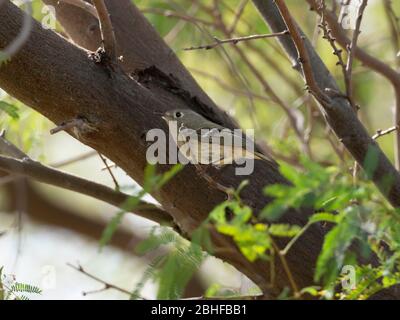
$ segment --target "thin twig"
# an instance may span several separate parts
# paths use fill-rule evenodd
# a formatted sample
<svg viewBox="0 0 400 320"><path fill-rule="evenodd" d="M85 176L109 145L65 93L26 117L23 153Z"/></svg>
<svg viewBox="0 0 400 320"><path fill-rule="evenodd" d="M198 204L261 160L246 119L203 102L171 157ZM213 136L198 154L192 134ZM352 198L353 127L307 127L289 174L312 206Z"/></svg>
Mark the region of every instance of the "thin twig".
<svg viewBox="0 0 400 320"><path fill-rule="evenodd" d="M248 36L225 39L221 40L216 37L214 37L215 42L211 44L194 47L184 48L183 50L187 51L196 50L202 50L200 49L208 50L212 49L224 44L230 43L235 45L240 42L254 40L267 38L283 36L288 34L288 31L285 31L281 32L268 34L252 35Z"/></svg>
<svg viewBox="0 0 400 320"><path fill-rule="evenodd" d="M6 131L2 130L0 134L0 154L6 155L17 159L21 160L28 157L27 155L13 144L6 139Z"/></svg>
<svg viewBox="0 0 400 320"><path fill-rule="evenodd" d="M105 167L109 173L114 183L115 187L115 188L118 192L120 190L120 186L116 178L107 162L107 160L102 154L98 152L98 154L100 158L105 166Z"/></svg>
<svg viewBox="0 0 400 320"><path fill-rule="evenodd" d="M273 238L271 238L271 241L274 249L278 256L281 261L283 267L293 291L295 298L300 298L301 294L297 285L294 279L294 277L291 271L287 261L285 255L282 254L280 249Z"/></svg>
<svg viewBox="0 0 400 320"><path fill-rule="evenodd" d="M357 59L366 67L381 75L391 82L396 94L396 102L394 118L394 124L399 127L400 123L400 73L389 65L369 54L365 51L358 47L355 47L354 54ZM306 0L311 6L314 9L321 15L323 13L332 31L332 33L337 43L339 43L341 47L346 48L350 45L351 41L346 35L345 31L340 24L336 15L333 11L327 11L321 12L321 8L317 4L317 0ZM400 168L400 131L397 130L395 142L395 165L398 171Z"/></svg>
<svg viewBox="0 0 400 320"><path fill-rule="evenodd" d="M384 0L384 5L385 11L391 32L391 40L394 52L394 55L396 59L396 64L399 69L400 67L400 60L398 55L400 51L400 20L398 16L396 14L393 8L393 4L391 0Z"/></svg>
<svg viewBox="0 0 400 320"><path fill-rule="evenodd" d="M258 67L253 64L247 56L245 52L238 46L233 46L234 50L236 51L240 58L247 66L258 81L262 86L264 90L274 103L281 107L286 114L289 120L290 124L299 140L301 144L302 150L305 153L311 158L313 158L312 153L310 147L306 142L302 131L298 124L297 116L294 110L292 110L291 106L282 99L281 99L261 73ZM230 37L231 36L219 14L216 14L214 10L203 5L203 9L211 14L218 23L217 24L218 28L223 32L226 37ZM287 30L276 32L278 33L283 32L281 33L287 32ZM246 43L250 45L251 41Z"/></svg>
<svg viewBox="0 0 400 320"><path fill-rule="evenodd" d="M116 39L113 27L111 20L110 15L106 6L104 0L93 0L93 3L97 11L100 27L104 49L106 53L113 63L117 61L116 46Z"/></svg>
<svg viewBox="0 0 400 320"><path fill-rule="evenodd" d="M91 292L84 292L84 296L90 293L96 293L104 291L111 289L113 289L128 295L130 296L131 292L127 290L115 285L105 281L94 275L88 272L79 264L76 266L70 263L67 263L67 267L68 266L72 268L90 278L104 285L104 288L102 289ZM146 299L140 298L141 300L145 300Z"/></svg>
<svg viewBox="0 0 400 320"><path fill-rule="evenodd" d="M75 119L73 119L69 121L63 123L55 128L50 130L51 135L54 135L62 131L66 131L70 130L74 128L81 128L84 124L84 120L79 118Z"/></svg>
<svg viewBox="0 0 400 320"><path fill-rule="evenodd" d="M94 150L91 150L91 151L78 155L69 159L59 161L51 164L51 167L56 168L60 168L79 162L90 158L97 154L98 153Z"/></svg>
<svg viewBox="0 0 400 320"><path fill-rule="evenodd" d="M248 4L249 0L243 0L239 3L238 8L231 26L228 29L230 33L232 33L234 32L241 17L245 9L247 4Z"/></svg>
<svg viewBox="0 0 400 320"><path fill-rule="evenodd" d="M348 57L346 65L345 80L346 94L349 101L355 112L357 113L358 107L355 102L353 94L353 62L357 45L358 39L361 32L360 30L363 14L369 1L363 0L359 8L357 17L356 24L352 39L350 43L347 48L348 53ZM355 185L357 181L358 173L360 167L355 160L353 167L353 184Z"/></svg>
<svg viewBox="0 0 400 320"><path fill-rule="evenodd" d="M345 79L346 87L346 92L347 96L355 111L357 111L357 108L354 102L352 77L353 63L357 46L358 39L361 32L360 30L363 16L365 10L368 4L368 0L363 0L359 8L358 15L356 22L355 30L354 30L352 39L348 48L348 57L346 67L346 75Z"/></svg>
<svg viewBox="0 0 400 320"><path fill-rule="evenodd" d="M375 140L376 140L381 137L389 134L395 131L398 131L399 129L399 127L397 126L395 126L385 130L380 130L382 129L377 130L376 134L371 138Z"/></svg>
<svg viewBox="0 0 400 320"><path fill-rule="evenodd" d="M215 296L207 297L203 296L195 297L183 298L179 300L187 301L204 300L209 300L207 301L214 300L216 301L221 300L259 300L263 298L264 296L263 294L258 294L260 295L239 296Z"/></svg>
<svg viewBox="0 0 400 320"><path fill-rule="evenodd" d="M308 52L304 42L304 39L300 32L285 3L283 0L276 0L275 2L279 10L289 32L298 52L298 61L301 65L303 70L303 74L306 80L306 82L311 92L316 98L319 101L327 101L326 95L322 92L317 83L314 76Z"/></svg>
<svg viewBox="0 0 400 320"><path fill-rule="evenodd" d="M343 50L338 48L336 44L336 40L332 35L332 31L330 28L325 16L326 8L325 0L320 0L320 5L318 9L321 13L321 22L319 26L323 32L323 38L327 40L330 44L333 50L333 54L337 56L338 60L337 65L341 66L342 71L344 80L347 76L346 68L346 64L343 58ZM349 81L345 81L346 84Z"/></svg>
<svg viewBox="0 0 400 320"><path fill-rule="evenodd" d="M244 96L250 98L257 99L266 102L271 103L272 101L271 99L264 95L256 93L251 91L243 90L236 88L230 85L224 81L220 78L212 74L203 71L203 70L193 68L189 68L188 67L189 71L199 74L199 75L210 79L214 81L223 89L229 92L234 95L239 96Z"/></svg>
<svg viewBox="0 0 400 320"><path fill-rule="evenodd" d="M148 13L152 14L161 15L170 18L174 18L186 21L193 24L199 23L202 24L206 26L215 26L215 24L213 21L209 21L196 17L186 14L170 10L166 10L155 8L144 8L140 10L143 13Z"/></svg>

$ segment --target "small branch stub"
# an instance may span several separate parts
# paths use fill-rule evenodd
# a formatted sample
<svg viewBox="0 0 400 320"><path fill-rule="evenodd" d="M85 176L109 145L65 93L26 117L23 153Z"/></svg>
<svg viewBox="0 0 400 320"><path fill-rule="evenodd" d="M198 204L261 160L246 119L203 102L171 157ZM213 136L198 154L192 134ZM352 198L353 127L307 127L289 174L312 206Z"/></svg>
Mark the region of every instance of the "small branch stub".
<svg viewBox="0 0 400 320"><path fill-rule="evenodd" d="M93 0L93 3L97 11L100 27L103 45L106 54L112 63L117 63L116 44L116 39L113 27L111 20L110 15L106 6L104 0Z"/></svg>

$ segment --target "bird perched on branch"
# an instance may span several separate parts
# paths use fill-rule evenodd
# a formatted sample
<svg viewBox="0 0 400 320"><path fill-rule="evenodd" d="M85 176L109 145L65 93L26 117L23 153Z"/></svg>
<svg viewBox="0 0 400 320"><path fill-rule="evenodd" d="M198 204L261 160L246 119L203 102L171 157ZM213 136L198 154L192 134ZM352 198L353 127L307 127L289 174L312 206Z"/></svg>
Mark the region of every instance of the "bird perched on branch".
<svg viewBox="0 0 400 320"><path fill-rule="evenodd" d="M269 157L254 150L254 141L244 135L240 129L231 130L209 120L195 111L187 109L177 109L168 111L161 117L168 122L171 130L171 121L176 123L177 134L171 133L179 150L191 163L212 165L218 167L234 163L240 164L245 160L262 160L270 163L276 165L276 162Z"/></svg>

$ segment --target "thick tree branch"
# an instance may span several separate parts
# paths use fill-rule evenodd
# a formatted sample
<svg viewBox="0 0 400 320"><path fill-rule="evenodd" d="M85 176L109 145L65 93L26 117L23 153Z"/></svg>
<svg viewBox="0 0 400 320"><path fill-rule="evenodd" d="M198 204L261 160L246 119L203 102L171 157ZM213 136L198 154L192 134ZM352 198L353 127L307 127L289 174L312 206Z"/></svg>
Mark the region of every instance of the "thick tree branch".
<svg viewBox="0 0 400 320"><path fill-rule="evenodd" d="M129 77L117 65L110 78L111 71L87 58L88 53L50 30L44 30L35 21L31 35L20 52L8 63L0 67L0 86L13 96L35 109L57 124L65 123L71 119L82 119L86 125L67 132L100 152L124 170L139 183L143 183L143 173L147 162L145 157L148 144L145 140L146 134L150 129L161 128L168 132L166 124L157 114L176 108L190 108L209 116L227 127L234 127L233 122L212 103L191 78L180 63L171 58L169 49L157 52L163 72L153 67L137 73L136 81ZM185 236L190 235L203 222L214 207L226 199L225 194L217 190L198 174L193 166L186 166L166 187L153 195L172 216ZM213 238L217 256L230 263L250 278L267 294L277 296L289 284L285 273L277 260L276 284L272 289L267 275L270 263L262 261L251 263L238 251L232 240L215 232ZM142 55L136 51L143 48L148 55L136 65L148 65L151 54L148 47L165 46L164 42L158 43L158 35L150 39L140 39L139 34L148 24L137 9L132 9L132 3L127 8L124 0L106 3L113 18L117 15L109 8L115 8L120 14L114 26L117 34L121 35L119 27L124 28L133 21L140 29L128 32L137 42L130 44L135 50L129 53L130 58ZM323 235L322 229L316 228L304 236L306 246L297 245L286 258L289 266L297 266L292 274L300 288L312 283L313 264L318 253ZM270 166L262 161L255 161L255 174L245 178L250 180L250 185L242 191L242 199L258 213L270 200L264 196L262 190L265 185L287 182L280 174L275 166ZM0 48L13 40L23 21L23 13L8 0L0 9ZM235 168L229 166L220 171L210 170L214 179L223 185L236 188L244 178L234 175ZM306 223L310 211L286 216L287 222L302 225ZM88 29L80 24L82 35ZM169 166L160 166L159 170L167 170ZM124 70L129 69L125 59ZM69 10L77 10L72 6L68 5ZM24 169L23 164L19 162L20 170ZM146 35L156 33L151 29ZM83 15L88 13L78 8ZM91 22L94 17L87 15Z"/></svg>
<svg viewBox="0 0 400 320"><path fill-rule="evenodd" d="M364 65L370 69L381 75L391 82L395 91L396 103L394 119L394 126L400 126L400 73L387 64L372 56L365 51L358 47L356 47L354 51L354 56ZM339 23L336 14L318 5L317 0L305 0L310 4L311 8L319 13L319 14L324 16L331 29L332 35L340 46L347 49L351 42L351 40L347 37L345 32ZM400 132L396 131L395 150L396 169L400 169Z"/></svg>
<svg viewBox="0 0 400 320"><path fill-rule="evenodd" d="M114 30L117 43L117 55L122 57L121 65L127 73L132 73L153 66L155 66L166 74L172 74L175 78L179 79L180 84L183 88L208 106L207 115L216 121L225 123L227 127L232 128L237 127L236 122L225 113L221 111L205 92L201 89L197 83L181 62L139 10L130 0L105 0ZM74 42L87 49L95 52L101 44L101 33L97 19L90 14L76 7L59 2L59 0L43 0L44 3L54 6L57 14L57 18L63 26L67 34L72 38Z"/></svg>
<svg viewBox="0 0 400 320"><path fill-rule="evenodd" d="M130 196L121 192L116 191L106 186L45 166L33 160L15 146L1 136L0 141L0 154L4 154L8 156L0 156L0 169L14 175L18 175L30 178L40 182L55 186L89 196L125 210L124 205ZM142 201L138 207L134 209L135 214L160 224L173 224L173 220L170 215L158 206ZM10 157L16 157L15 159Z"/></svg>
<svg viewBox="0 0 400 320"><path fill-rule="evenodd" d="M372 153L378 160L372 179L373 181L394 207L400 207L400 177L399 173L393 166L374 140L373 140L357 117L347 98L342 95L335 80L326 67L313 48L310 42L301 30L297 26L300 37L294 38L290 36L279 37L278 39L284 48L296 68L300 71L302 67L298 60L298 49L304 45L307 50L307 54L309 58L309 65L312 69L313 76L320 91L329 95L329 101L325 101L318 99L322 107L322 111L328 123L339 139L362 167L366 166L365 160L368 153ZM261 1L263 0L252 0L268 24L270 25L272 32L277 32L286 30L286 24L279 11L274 0ZM297 44L293 41L297 39Z"/></svg>

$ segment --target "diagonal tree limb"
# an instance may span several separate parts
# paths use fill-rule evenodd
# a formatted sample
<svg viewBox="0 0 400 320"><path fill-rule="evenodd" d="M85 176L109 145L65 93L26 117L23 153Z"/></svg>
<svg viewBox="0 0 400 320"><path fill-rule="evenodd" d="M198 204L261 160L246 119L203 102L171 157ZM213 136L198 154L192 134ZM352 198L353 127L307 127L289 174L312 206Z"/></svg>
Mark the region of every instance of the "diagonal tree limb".
<svg viewBox="0 0 400 320"><path fill-rule="evenodd" d="M394 126L400 126L400 73L385 63L377 59L357 46L354 51L354 56L365 66L379 74L391 82L395 92L396 103L394 119ZM351 40L347 37L345 32L339 23L337 17L334 12L329 11L318 5L317 0L306 0L314 11L315 10L319 15L323 14L330 27L332 34L336 41L341 47L346 48L351 44ZM397 132L395 142L395 154L396 168L400 169L400 132Z"/></svg>
<svg viewBox="0 0 400 320"><path fill-rule="evenodd" d="M322 111L328 123L339 139L360 165L364 169L367 165L365 161L367 154L371 153L377 158L378 162L372 177L372 180L394 207L400 207L400 175L377 144L370 136L356 115L348 100L342 95L335 80L318 55L313 48L310 42L298 26L297 27L302 41L307 51L309 59L309 65L312 69L312 73L319 90L325 93L331 93L330 98L328 103L320 100ZM274 0L253 0L253 2L258 9L265 20L269 25L272 32L279 32L287 29L285 22L281 15ZM290 35L277 38L285 50L297 70L302 71L301 63L299 63L299 55L298 48Z"/></svg>
<svg viewBox="0 0 400 320"><path fill-rule="evenodd" d="M89 196L123 209L124 203L129 199L129 195L112 189L108 187L76 176L45 166L40 163L33 160L20 150L14 145L3 137L0 137L0 154L4 154L7 156L0 156L0 169L14 175L27 177L38 181ZM141 201L138 207L134 210L135 214L160 224L173 224L173 220L169 214L157 205Z"/></svg>
<svg viewBox="0 0 400 320"><path fill-rule="evenodd" d="M68 133L106 156L140 184L144 181L144 169L147 164L146 155L147 147L146 134L150 129L161 128L168 132L166 124L157 114L176 108L192 108L198 110L209 110L210 114L221 115L220 119L223 124L232 125L227 119L225 123L223 113L200 100L195 92L190 95L180 87L175 78L162 73L155 67L143 71L136 82L117 66L110 77L110 71L88 59L88 52L66 40L50 30L44 30L39 23L34 22L33 30L30 37L18 54L8 63L0 66L0 86L13 96L36 110L57 124L64 123L71 119L82 119L85 124L80 130L68 130ZM185 237L190 236L208 216L209 212L218 204L225 200L225 195L209 185L207 181L200 176L192 166L186 166L167 186L153 195L173 217ZM250 278L267 294L277 296L289 282L284 272L277 272L276 285L272 289L265 274L269 267L269 263L262 261L251 263L240 252L231 239L215 232L212 236L218 257L230 263ZM252 206L255 212L259 212L269 200L262 194L263 186L274 183L287 183L276 168L260 161L255 164L256 173L249 177L250 185L242 193L243 200ZM318 241L310 241L311 245L297 248L287 258L290 265L300 265L294 273L297 283L302 287L312 283L312 265L318 251ZM7 0L0 8L0 48L13 40L23 21L23 12ZM240 184L244 177L235 176L233 167L220 172L216 171L212 173L221 184L236 187ZM304 224L311 213L305 212L304 216L295 216L293 223ZM322 230L315 230L316 234L307 235L318 239L322 238ZM162 85L167 81L167 86L173 85L180 90L173 92ZM168 170L169 166L159 166L159 170ZM24 170L23 163L18 163L20 169ZM305 264L304 256L310 257ZM142 16L135 18L136 23ZM316 251L309 248L316 246ZM162 51L166 54L171 51Z"/></svg>

